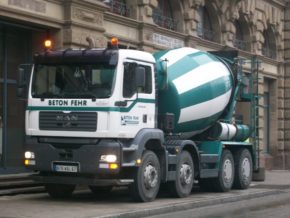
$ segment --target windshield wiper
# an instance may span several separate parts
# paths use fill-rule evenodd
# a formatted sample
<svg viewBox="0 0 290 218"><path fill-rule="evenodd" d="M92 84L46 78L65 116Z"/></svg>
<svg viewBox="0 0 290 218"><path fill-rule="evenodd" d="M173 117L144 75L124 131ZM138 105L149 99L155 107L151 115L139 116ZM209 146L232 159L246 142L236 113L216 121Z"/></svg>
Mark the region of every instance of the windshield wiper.
<svg viewBox="0 0 290 218"><path fill-rule="evenodd" d="M64 97L73 98L88 98L95 99L99 97L97 96L92 93L64 93Z"/></svg>
<svg viewBox="0 0 290 218"><path fill-rule="evenodd" d="M47 93L37 94L39 95L35 94L33 97L44 99L45 98L61 98L65 97L61 94L57 94L48 92Z"/></svg>

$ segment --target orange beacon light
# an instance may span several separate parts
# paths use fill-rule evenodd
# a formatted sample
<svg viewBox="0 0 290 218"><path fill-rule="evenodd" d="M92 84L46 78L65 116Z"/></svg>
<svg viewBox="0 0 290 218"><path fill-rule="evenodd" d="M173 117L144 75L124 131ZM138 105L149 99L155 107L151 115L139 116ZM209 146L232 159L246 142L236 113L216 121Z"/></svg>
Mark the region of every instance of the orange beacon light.
<svg viewBox="0 0 290 218"><path fill-rule="evenodd" d="M111 40L111 45L114 46L118 46L118 39L115 37L114 36Z"/></svg>
<svg viewBox="0 0 290 218"><path fill-rule="evenodd" d="M114 37L109 41L111 42L108 42L108 48L113 49L118 49L118 45L119 43L118 38Z"/></svg>
<svg viewBox="0 0 290 218"><path fill-rule="evenodd" d="M45 49L50 49L52 46L52 41L50 39L46 39L44 42L44 45Z"/></svg>

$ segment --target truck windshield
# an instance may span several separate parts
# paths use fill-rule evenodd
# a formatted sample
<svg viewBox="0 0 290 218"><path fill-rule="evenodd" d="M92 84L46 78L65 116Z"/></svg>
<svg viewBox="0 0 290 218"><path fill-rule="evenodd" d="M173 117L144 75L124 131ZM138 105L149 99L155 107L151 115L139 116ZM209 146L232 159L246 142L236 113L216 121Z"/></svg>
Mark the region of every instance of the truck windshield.
<svg viewBox="0 0 290 218"><path fill-rule="evenodd" d="M35 65L33 77L32 92L32 97L37 98L108 98L112 95L113 89L113 84L115 71L115 67L100 65L39 65Z"/></svg>

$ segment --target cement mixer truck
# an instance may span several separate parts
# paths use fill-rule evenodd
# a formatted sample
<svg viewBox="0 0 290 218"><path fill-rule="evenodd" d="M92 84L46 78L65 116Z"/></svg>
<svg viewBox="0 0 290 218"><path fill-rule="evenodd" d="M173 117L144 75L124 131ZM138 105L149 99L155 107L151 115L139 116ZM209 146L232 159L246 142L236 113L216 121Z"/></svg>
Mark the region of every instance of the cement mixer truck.
<svg viewBox="0 0 290 218"><path fill-rule="evenodd" d="M253 171L257 168L256 150L253 138L253 128L235 120L235 110L237 101L249 101L253 98L242 98L243 82L236 66L233 55L229 55L209 53L186 47L157 52L153 54L139 50L119 49L114 41L107 48L78 50L70 49L58 51L47 50L34 56L34 64L19 69L19 94L23 93L26 87L28 92L25 125L26 134L25 161L26 168L37 172L33 179L43 182L49 195L56 198L66 197L72 194L77 185L87 185L96 196L110 192L113 187L125 185L129 187L130 192L135 201L146 202L154 200L161 186L166 186L172 195L180 198L189 196L195 183L199 184L201 188L215 191L226 192L233 188L246 189L251 183Z"/></svg>

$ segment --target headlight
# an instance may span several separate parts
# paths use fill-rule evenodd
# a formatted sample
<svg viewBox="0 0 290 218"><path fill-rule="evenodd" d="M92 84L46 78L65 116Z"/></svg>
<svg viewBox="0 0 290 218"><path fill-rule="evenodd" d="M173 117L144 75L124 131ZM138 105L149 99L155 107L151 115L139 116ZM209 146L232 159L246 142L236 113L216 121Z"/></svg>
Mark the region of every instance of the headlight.
<svg viewBox="0 0 290 218"><path fill-rule="evenodd" d="M35 156L34 152L26 151L25 154L25 159L34 159L35 157Z"/></svg>
<svg viewBox="0 0 290 218"><path fill-rule="evenodd" d="M110 155L112 154L108 155L101 155L100 161L109 163L113 163L117 161L117 156L115 155Z"/></svg>

